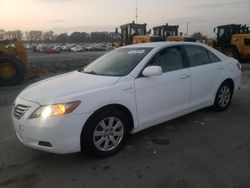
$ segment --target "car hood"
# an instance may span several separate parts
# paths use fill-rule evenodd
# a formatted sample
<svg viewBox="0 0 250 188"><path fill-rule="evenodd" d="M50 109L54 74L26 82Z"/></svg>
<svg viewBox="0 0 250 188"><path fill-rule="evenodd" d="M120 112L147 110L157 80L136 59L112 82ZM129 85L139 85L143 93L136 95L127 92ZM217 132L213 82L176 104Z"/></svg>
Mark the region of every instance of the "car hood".
<svg viewBox="0 0 250 188"><path fill-rule="evenodd" d="M29 86L20 93L18 96L26 100L38 103L42 105L50 103L63 102L70 102L65 100L69 99L67 98L72 98L76 99L85 93L89 93L89 92L101 90L103 88L111 87L118 81L120 77L101 76L97 75L88 74L76 71L72 72L53 77L40 81Z"/></svg>

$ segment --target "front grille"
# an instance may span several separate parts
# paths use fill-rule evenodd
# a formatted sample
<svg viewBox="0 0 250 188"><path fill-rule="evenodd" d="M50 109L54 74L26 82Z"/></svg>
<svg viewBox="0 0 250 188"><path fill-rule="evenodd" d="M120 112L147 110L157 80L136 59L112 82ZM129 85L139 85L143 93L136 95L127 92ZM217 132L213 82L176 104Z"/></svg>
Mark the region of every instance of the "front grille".
<svg viewBox="0 0 250 188"><path fill-rule="evenodd" d="M17 119L21 119L26 112L30 109L30 106L22 105L23 104L19 104L15 106L13 110L13 114Z"/></svg>

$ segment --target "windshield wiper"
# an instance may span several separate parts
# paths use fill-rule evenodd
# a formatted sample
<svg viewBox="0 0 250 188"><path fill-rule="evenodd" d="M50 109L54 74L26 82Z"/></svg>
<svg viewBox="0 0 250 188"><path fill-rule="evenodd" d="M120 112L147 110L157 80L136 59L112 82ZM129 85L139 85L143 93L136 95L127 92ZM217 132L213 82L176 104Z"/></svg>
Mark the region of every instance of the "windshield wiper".
<svg viewBox="0 0 250 188"><path fill-rule="evenodd" d="M89 72L82 70L83 74L84 73L90 74L97 75L97 73L93 71L89 71Z"/></svg>
<svg viewBox="0 0 250 188"><path fill-rule="evenodd" d="M94 71L84 71L84 67L77 70L80 72L81 72L89 74L97 75L98 74Z"/></svg>

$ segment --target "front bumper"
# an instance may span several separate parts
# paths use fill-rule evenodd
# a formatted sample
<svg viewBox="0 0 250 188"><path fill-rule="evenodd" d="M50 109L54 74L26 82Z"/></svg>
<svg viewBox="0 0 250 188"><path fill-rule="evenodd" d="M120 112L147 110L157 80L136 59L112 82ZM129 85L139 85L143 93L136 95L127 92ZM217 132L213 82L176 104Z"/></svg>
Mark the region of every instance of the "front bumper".
<svg viewBox="0 0 250 188"><path fill-rule="evenodd" d="M85 118L86 116L82 114L77 114L71 113L66 115L54 117L48 117L47 119L37 118L33 119L29 119L30 115L39 107L39 104L25 100L19 97L18 96L14 104L21 104L26 105L31 107L20 119L16 118L13 114L13 107L12 112L12 119L13 123L18 139L25 145L29 147L49 152L63 154L77 152L81 150L81 142L80 144L81 136L81 132L84 124L87 118Z"/></svg>

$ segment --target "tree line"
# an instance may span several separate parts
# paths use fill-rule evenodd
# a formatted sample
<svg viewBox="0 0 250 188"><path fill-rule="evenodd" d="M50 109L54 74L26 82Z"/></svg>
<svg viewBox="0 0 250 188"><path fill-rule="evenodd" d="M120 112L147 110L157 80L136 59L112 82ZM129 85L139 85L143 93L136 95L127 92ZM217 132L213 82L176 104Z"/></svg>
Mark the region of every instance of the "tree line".
<svg viewBox="0 0 250 188"><path fill-rule="evenodd" d="M51 31L44 32L42 31L35 31L37 30L27 32L23 32L19 30L7 31L0 29L0 42L1 40L3 44L5 42L7 43L15 39L20 40L27 42L34 43L38 43L42 42L49 43L88 43L107 42L111 42L111 43L120 41L119 40L119 36L118 32L111 33L109 32L93 32L89 33L83 32L74 32L70 34L66 33L56 34L55 32ZM197 40L206 40L207 36L203 35L201 32L197 32L192 35Z"/></svg>
<svg viewBox="0 0 250 188"><path fill-rule="evenodd" d="M27 32L23 32L19 30L7 31L0 29L0 41L4 41L6 42L14 40L21 40L26 42L35 43L41 42L50 43L80 43L107 42L114 42L118 40L120 36L116 33L104 32L93 32L89 33L85 32L74 32L70 34L66 33L63 33L57 34L53 31L49 31L45 32L36 30Z"/></svg>

